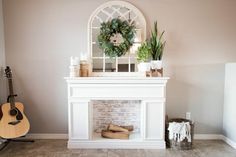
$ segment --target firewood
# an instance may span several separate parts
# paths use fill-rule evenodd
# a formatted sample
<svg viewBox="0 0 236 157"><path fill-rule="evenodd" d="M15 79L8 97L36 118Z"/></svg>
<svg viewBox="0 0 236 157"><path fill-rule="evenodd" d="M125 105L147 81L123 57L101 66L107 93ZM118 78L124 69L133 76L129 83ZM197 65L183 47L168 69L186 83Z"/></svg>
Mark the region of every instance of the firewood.
<svg viewBox="0 0 236 157"><path fill-rule="evenodd" d="M109 124L107 130L118 132L129 132L129 130L120 126L112 124Z"/></svg>
<svg viewBox="0 0 236 157"><path fill-rule="evenodd" d="M129 132L117 132L106 130L102 130L101 135L101 136L105 138L116 139L129 139Z"/></svg>
<svg viewBox="0 0 236 157"><path fill-rule="evenodd" d="M133 125L130 125L126 126L119 126L121 127L125 129L126 129L131 132L132 131L134 130L134 126Z"/></svg>

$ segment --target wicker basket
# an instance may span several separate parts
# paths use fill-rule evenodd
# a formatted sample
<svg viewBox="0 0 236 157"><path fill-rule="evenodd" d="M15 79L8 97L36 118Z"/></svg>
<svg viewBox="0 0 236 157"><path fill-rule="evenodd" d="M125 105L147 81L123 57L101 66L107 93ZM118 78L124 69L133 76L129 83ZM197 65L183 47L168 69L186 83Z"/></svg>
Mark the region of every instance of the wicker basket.
<svg viewBox="0 0 236 157"><path fill-rule="evenodd" d="M194 122L193 124L191 120L189 120L181 118L177 118L173 119L167 120L166 127L166 141L167 147L169 147L173 149L182 150L187 150L192 149L193 142L194 128ZM169 140L169 134L168 127L170 122L180 122L178 123L185 122L189 122L191 127L191 142L188 142L186 138L183 141L179 142L178 142L174 140Z"/></svg>

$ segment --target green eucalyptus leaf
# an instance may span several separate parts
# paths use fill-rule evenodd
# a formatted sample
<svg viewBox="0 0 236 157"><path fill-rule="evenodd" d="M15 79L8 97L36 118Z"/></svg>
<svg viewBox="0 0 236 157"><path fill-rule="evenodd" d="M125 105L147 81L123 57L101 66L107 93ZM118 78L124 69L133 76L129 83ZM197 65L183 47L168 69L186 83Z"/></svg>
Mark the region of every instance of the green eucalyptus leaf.
<svg viewBox="0 0 236 157"><path fill-rule="evenodd" d="M101 24L100 33L97 38L99 46L104 52L106 56L113 57L119 57L125 54L133 44L134 43L135 31L135 27L134 23L130 24L129 25L128 21L122 21L122 20L118 18L115 18L110 21L106 22L104 22ZM111 42L110 41L111 36L112 36L117 33L120 33L122 36L124 41L117 46L118 45L115 45Z"/></svg>

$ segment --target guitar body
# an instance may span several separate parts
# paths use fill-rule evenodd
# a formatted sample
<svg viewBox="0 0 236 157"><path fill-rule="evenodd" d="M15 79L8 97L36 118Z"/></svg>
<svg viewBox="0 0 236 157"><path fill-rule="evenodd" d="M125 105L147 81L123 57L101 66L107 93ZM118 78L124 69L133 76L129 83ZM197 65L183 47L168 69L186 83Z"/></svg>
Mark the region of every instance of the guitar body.
<svg viewBox="0 0 236 157"><path fill-rule="evenodd" d="M12 116L10 115L11 105L10 103L3 104L1 108L2 108L2 113L3 115L1 120L0 121L0 137L7 139L10 139L19 137L23 136L27 134L30 128L30 124L24 113L24 107L22 103L16 102L15 103L15 107L18 111L19 112L18 115L21 114L21 120L17 120L17 116Z"/></svg>

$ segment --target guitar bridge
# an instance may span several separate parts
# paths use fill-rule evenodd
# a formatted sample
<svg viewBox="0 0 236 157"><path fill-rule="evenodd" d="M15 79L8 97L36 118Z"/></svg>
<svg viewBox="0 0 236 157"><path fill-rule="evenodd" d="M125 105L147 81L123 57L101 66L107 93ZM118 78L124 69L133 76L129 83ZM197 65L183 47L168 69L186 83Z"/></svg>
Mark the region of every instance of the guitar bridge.
<svg viewBox="0 0 236 157"><path fill-rule="evenodd" d="M21 120L16 120L18 121L14 121L7 123L10 125L16 125L21 122L19 121Z"/></svg>

